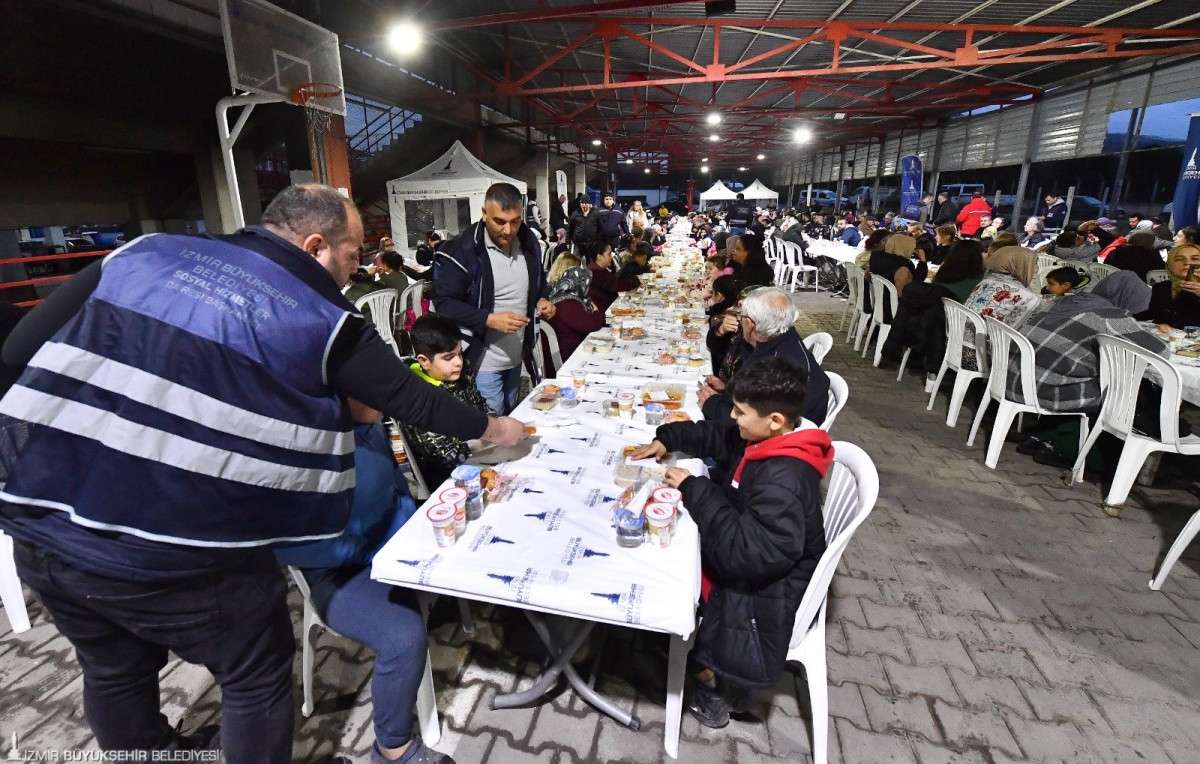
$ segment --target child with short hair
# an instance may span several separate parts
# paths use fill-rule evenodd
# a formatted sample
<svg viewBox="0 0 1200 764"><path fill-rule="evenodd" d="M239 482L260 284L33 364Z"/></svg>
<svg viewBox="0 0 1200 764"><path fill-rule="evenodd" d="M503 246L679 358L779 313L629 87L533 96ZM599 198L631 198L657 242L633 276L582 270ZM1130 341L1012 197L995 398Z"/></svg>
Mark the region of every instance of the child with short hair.
<svg viewBox="0 0 1200 764"><path fill-rule="evenodd" d="M415 321L410 332L415 358L409 367L417 376L431 384L442 387L453 396L489 415L493 414L476 385L474 375L469 371L461 346L461 336L457 325L449 319L433 314L425 314ZM413 451L412 456L431 490L448 478L455 467L463 463L471 454L467 442L454 437L425 431L406 428Z"/></svg>
<svg viewBox="0 0 1200 764"><path fill-rule="evenodd" d="M1045 276L1046 284L1042 291L1043 295L1051 295L1055 297L1061 297L1081 287L1088 282L1087 276L1075 268L1068 266L1053 269Z"/></svg>
<svg viewBox="0 0 1200 764"><path fill-rule="evenodd" d="M684 505L699 528L703 572L702 597L705 609L691 657L695 687L688 699L688 709L704 725L718 729L728 723L730 711L738 708L748 688L772 686L784 669L796 612L826 544L822 512L821 481L833 461L833 446L827 433L818 429L798 430L805 402L806 370L788 358L768 357L743 368L728 386L734 404L730 420L677 423L658 427L655 441L633 453L632 458L663 457L674 450L717 461L731 481L724 485L675 467L668 470L664 481L682 492Z"/></svg>

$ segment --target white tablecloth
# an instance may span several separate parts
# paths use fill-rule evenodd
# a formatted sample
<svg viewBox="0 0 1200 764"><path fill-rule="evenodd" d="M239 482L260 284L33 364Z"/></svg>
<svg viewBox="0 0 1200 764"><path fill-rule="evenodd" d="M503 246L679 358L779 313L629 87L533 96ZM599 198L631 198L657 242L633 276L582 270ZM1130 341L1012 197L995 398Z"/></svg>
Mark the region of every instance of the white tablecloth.
<svg viewBox="0 0 1200 764"><path fill-rule="evenodd" d="M805 236L805 240L808 245L808 256L825 256L842 263L853 262L861 254L861 250L843 243L822 239L818 239Z"/></svg>
<svg viewBox="0 0 1200 764"><path fill-rule="evenodd" d="M539 434L512 449L482 448L471 461L495 465L498 471L513 476L517 488L509 499L490 504L453 547L438 548L425 511L436 499L430 501L375 555L371 572L374 579L406 587L689 637L694 628L700 581L698 530L683 510L670 547L658 548L648 542L633 550L618 546L611 520L612 510L623 489L613 481L623 446L648 442L654 434L639 405L632 419L607 419L600 414L601 402L624 390L639 391L649 381L682 382L688 386L683 409L700 418L695 383L711 370L703 339L689 341L706 361L702 368L663 366L654 359L683 333L676 308L646 307L648 318L620 320L639 321L649 336L640 341L618 342L611 355L588 354L583 344L561 369L558 383L567 387L574 369L586 371L588 384L576 408L537 412L527 398L512 415L536 427ZM704 474L703 464L696 459L680 463L696 474ZM693 327L703 328L702 311L692 307ZM432 491L435 498L449 483ZM678 266L663 269L676 275ZM673 262L685 255L674 253Z"/></svg>
<svg viewBox="0 0 1200 764"><path fill-rule="evenodd" d="M1169 359L1174 367L1179 371L1182 384L1182 399L1194 405L1200 406L1200 359L1190 358L1173 354Z"/></svg>

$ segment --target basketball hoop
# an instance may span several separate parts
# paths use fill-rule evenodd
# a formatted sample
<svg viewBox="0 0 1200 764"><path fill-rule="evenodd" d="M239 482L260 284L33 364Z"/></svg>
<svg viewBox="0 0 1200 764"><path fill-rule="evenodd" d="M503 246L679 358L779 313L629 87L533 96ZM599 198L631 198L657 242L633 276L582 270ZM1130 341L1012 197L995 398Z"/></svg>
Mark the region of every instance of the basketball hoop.
<svg viewBox="0 0 1200 764"><path fill-rule="evenodd" d="M342 88L333 83L317 82L305 82L293 89L290 100L305 110L310 153L313 165L315 178L320 182L328 182L325 171L326 163L324 137L329 131L331 120L331 113L323 102L327 99L336 99L342 94Z"/></svg>

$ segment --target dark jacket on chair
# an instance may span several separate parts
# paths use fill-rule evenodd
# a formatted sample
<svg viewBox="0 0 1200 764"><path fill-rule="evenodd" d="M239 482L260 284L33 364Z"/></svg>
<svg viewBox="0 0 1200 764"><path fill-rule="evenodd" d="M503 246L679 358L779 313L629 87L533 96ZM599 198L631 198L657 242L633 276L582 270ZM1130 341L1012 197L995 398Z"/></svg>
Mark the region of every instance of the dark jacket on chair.
<svg viewBox="0 0 1200 764"><path fill-rule="evenodd" d="M803 416L818 426L825 420L828 403L829 379L815 358L804 344L798 332L793 328L784 334L762 343L753 348L741 366L746 366L761 358L780 356L790 359L808 370ZM733 403L727 394L721 393L708 398L703 407L704 419L716 421L728 419Z"/></svg>
<svg viewBox="0 0 1200 764"><path fill-rule="evenodd" d="M945 314L941 298L957 299L952 292L939 284L919 282L910 284L905 290L899 302L897 314L892 320L890 333L883 347L882 356L890 360L899 361L906 347L912 349L908 365L910 369L917 371L923 370L931 373L940 367L946 349Z"/></svg>
<svg viewBox="0 0 1200 764"><path fill-rule="evenodd" d="M797 610L826 545L819 485L832 460L833 448L827 434L819 430L798 431L753 444L743 442L732 420L672 424L659 427L655 437L669 449L717 461L734 480L718 482L693 475L680 484L684 504L699 528L702 564L709 593L697 633L694 658L724 678L744 687L768 686L774 683L784 668Z"/></svg>

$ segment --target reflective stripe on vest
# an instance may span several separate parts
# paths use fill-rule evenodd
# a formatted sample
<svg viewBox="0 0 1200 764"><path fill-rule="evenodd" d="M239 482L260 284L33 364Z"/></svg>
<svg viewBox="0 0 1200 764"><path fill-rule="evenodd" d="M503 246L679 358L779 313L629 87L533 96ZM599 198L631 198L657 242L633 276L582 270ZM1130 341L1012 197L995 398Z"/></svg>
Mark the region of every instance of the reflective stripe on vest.
<svg viewBox="0 0 1200 764"><path fill-rule="evenodd" d="M294 269L229 243L181 236L155 235L136 239L106 259L99 285L78 314L38 351L17 383L0 402L0 413L31 423L30 436L2 496L5 500L67 511L77 523L175 543L211 546L242 546L330 537L342 531L354 485L353 435L342 401L324 380L326 355L348 312L321 296L305 281L319 265L298 257Z"/></svg>

